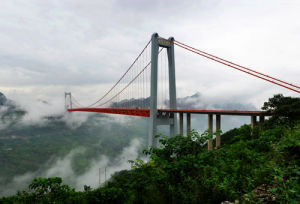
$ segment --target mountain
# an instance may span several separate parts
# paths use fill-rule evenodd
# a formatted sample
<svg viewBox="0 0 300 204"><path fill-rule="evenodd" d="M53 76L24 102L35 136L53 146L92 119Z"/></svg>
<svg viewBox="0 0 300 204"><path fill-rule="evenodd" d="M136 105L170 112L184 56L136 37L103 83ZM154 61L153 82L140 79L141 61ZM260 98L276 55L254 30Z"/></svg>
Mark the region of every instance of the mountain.
<svg viewBox="0 0 300 204"><path fill-rule="evenodd" d="M7 99L4 94L0 92L0 106L3 106L7 101Z"/></svg>
<svg viewBox="0 0 300 204"><path fill-rule="evenodd" d="M193 95L180 98L177 99L177 108L180 109L207 109L226 110L257 110L257 109L254 105L250 104L245 104L233 102L226 102L222 101L218 103L214 101L209 101L202 97L202 95L198 92L194 94Z"/></svg>
<svg viewBox="0 0 300 204"><path fill-rule="evenodd" d="M202 95L198 92L190 96L182 97L177 98L177 108L180 109L202 109L233 110L257 110L257 109L254 105L250 104L245 104L233 102L228 103L228 102L215 103L215 102L208 101L202 97ZM148 97L149 98L144 98L134 99L134 98L122 100L123 101L113 103L111 106L113 108L127 107L130 108L149 108L150 106L150 98ZM162 107L160 106L168 107L169 101L167 100L162 104L158 104L158 108Z"/></svg>

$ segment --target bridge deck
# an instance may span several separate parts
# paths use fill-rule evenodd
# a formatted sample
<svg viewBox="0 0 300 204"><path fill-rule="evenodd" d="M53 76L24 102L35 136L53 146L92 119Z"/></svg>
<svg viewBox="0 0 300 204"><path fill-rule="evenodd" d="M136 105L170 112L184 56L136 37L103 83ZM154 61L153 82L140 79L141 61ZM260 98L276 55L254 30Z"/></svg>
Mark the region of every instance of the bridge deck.
<svg viewBox="0 0 300 204"><path fill-rule="evenodd" d="M164 112L171 113L169 112L176 113L182 113L203 114L208 114L229 115L250 116L264 115L267 116L272 115L264 111L253 111L233 110L195 110L175 109L158 109L158 112ZM150 109L135 109L115 108L77 108L73 109L68 109L69 112L81 111L82 112L96 112L100 113L117 114L134 116L149 117L150 117Z"/></svg>

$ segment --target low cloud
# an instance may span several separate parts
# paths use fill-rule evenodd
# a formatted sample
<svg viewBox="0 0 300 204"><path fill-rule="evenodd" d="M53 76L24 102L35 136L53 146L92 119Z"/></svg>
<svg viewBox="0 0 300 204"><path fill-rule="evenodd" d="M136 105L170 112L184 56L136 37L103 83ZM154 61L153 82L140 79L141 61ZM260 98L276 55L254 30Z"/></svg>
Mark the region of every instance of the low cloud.
<svg viewBox="0 0 300 204"><path fill-rule="evenodd" d="M28 185L29 185L33 178L38 177L62 177L64 182L77 190L83 190L84 185L88 185L92 187L92 188L96 188L110 178L112 174L121 170L130 169L131 166L128 160L135 160L139 155L139 151L141 148L141 141L138 139L133 139L128 147L124 147L120 155L114 158L110 158L105 155L100 155L96 158L91 160L90 165L87 171L80 175L76 175L72 167L72 159L79 153L83 153L85 150L81 148L73 150L68 154L64 157L55 159L52 163L48 168L43 167L39 170L35 172L28 172L22 175L16 176L13 179L9 184L3 185L0 186L0 195L6 196L15 194L19 190L26 189ZM141 159L146 160L146 157Z"/></svg>
<svg viewBox="0 0 300 204"><path fill-rule="evenodd" d="M35 174L31 172L29 172L22 175L16 176L15 176L11 182L7 184L4 184L0 185L0 195L3 196L7 196L15 194L18 190L26 189L27 187L35 176Z"/></svg>
<svg viewBox="0 0 300 204"><path fill-rule="evenodd" d="M70 112L72 113L66 112L63 115L62 120L65 121L69 128L75 129L81 126L92 114L92 113L75 112Z"/></svg>
<svg viewBox="0 0 300 204"><path fill-rule="evenodd" d="M137 139L135 139L131 141L130 146L124 148L122 152L119 156L114 159L111 160L105 156L101 156L97 159L93 161L90 169L85 173L77 178L75 188L81 191L84 185L89 185L93 188L95 188L99 186L99 179L101 183L105 182L105 174L107 181L111 176L112 174L121 170L128 169L130 169L131 164L127 161L130 160L135 160L139 155L139 151L141 147L141 141Z"/></svg>

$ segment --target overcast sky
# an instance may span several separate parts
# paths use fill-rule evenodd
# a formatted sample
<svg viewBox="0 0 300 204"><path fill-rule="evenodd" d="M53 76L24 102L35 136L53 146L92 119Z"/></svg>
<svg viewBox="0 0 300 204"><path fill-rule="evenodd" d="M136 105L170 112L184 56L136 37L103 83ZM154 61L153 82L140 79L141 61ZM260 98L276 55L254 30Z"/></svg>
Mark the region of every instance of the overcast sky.
<svg viewBox="0 0 300 204"><path fill-rule="evenodd" d="M299 85L300 67L300 0L253 0L249 1L223 0L202 0L193 1L171 0L153 0L149 1L135 0L16 0L2 0L0 10L0 91L21 103L31 102L40 99L46 100L63 107L62 103L64 91L71 91L76 98L83 103L89 104L101 96L125 71L151 37L152 33L157 32L160 36L167 37L172 36L177 40L240 64ZM208 100L220 103L228 101L253 103L257 107L261 106L264 100L276 93L297 96L297 94L287 90L236 71L176 47L175 51L176 63L177 90L180 97L199 92Z"/></svg>

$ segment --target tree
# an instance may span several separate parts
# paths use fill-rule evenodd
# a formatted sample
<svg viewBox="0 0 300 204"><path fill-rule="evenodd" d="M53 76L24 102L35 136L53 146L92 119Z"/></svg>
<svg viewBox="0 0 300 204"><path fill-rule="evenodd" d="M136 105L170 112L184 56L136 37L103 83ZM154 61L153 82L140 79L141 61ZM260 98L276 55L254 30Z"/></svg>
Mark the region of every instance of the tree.
<svg viewBox="0 0 300 204"><path fill-rule="evenodd" d="M266 102L264 104L262 108L262 109L267 111L273 114L272 119L278 124L287 124L291 126L291 127L294 125L295 121L300 119L300 98L286 97L281 94L276 94Z"/></svg>
<svg viewBox="0 0 300 204"><path fill-rule="evenodd" d="M59 177L54 177L50 178L35 178L29 186L29 191L19 191L16 196L11 198L13 201L13 203L63 203L68 200L72 193L76 192L74 191L76 190L72 189L67 185L62 184L62 179Z"/></svg>

